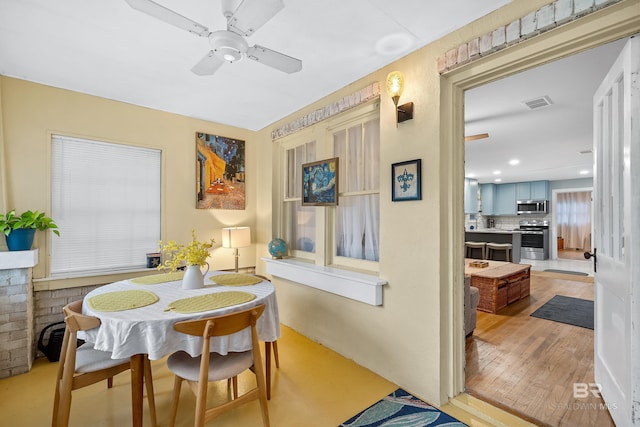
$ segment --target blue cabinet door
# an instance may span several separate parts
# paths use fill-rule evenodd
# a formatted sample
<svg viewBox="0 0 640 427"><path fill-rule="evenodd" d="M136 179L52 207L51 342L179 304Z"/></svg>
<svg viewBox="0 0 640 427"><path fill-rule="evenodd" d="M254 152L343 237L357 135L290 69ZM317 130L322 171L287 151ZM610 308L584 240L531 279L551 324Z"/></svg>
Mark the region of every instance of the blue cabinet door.
<svg viewBox="0 0 640 427"><path fill-rule="evenodd" d="M516 215L516 184L511 183L509 184L500 184L496 186L494 209L494 215Z"/></svg>
<svg viewBox="0 0 640 427"><path fill-rule="evenodd" d="M478 199L477 195L478 191L478 181L475 179L465 178L464 187L464 208L465 214L478 213Z"/></svg>
<svg viewBox="0 0 640 427"><path fill-rule="evenodd" d="M494 215L495 191L495 184L488 183L490 184L480 184L481 201L482 211L482 215Z"/></svg>
<svg viewBox="0 0 640 427"><path fill-rule="evenodd" d="M521 183L516 183L516 199L519 200L531 200L531 187L530 182L519 182Z"/></svg>
<svg viewBox="0 0 640 427"><path fill-rule="evenodd" d="M531 200L549 200L549 181L536 181L531 183Z"/></svg>

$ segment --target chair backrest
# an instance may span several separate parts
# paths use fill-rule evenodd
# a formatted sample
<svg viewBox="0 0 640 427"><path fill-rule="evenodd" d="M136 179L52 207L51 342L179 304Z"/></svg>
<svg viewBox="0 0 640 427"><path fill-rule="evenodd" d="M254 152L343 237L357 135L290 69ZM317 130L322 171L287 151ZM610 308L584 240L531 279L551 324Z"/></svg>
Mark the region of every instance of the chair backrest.
<svg viewBox="0 0 640 427"><path fill-rule="evenodd" d="M178 322L173 326L176 331L195 336L202 336L205 338L216 336L223 336L233 334L251 326L255 328L257 320L262 314L265 308L264 304L241 311L219 316L205 318Z"/></svg>
<svg viewBox="0 0 640 427"><path fill-rule="evenodd" d="M73 332L88 330L98 327L102 322L96 317L84 315L82 313L82 299L68 304L63 309L65 316L65 321L69 329Z"/></svg>

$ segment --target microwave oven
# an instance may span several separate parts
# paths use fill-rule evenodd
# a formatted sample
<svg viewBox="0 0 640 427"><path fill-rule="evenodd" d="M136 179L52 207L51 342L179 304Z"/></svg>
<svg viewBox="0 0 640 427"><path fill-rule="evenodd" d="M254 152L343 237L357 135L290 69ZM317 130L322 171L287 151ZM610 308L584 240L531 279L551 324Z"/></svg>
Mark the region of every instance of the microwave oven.
<svg viewBox="0 0 640 427"><path fill-rule="evenodd" d="M518 200L517 203L516 210L517 214L544 214L548 213L548 200Z"/></svg>

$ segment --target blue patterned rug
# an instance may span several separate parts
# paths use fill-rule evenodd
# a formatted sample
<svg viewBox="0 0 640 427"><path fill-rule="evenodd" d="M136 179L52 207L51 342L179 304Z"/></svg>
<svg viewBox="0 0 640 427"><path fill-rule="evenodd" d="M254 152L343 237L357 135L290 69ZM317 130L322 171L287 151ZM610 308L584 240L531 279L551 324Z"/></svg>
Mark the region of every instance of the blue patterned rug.
<svg viewBox="0 0 640 427"><path fill-rule="evenodd" d="M436 426L443 427L467 427L467 425L461 422L410 394L401 388L392 393L376 403L340 425L340 427L428 427Z"/></svg>

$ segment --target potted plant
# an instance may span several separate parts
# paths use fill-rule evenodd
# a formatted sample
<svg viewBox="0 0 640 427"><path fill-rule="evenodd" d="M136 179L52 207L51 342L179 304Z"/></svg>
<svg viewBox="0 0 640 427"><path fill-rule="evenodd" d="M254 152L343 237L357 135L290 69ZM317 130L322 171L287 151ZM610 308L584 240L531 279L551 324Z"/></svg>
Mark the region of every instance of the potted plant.
<svg viewBox="0 0 640 427"><path fill-rule="evenodd" d="M182 287L186 289L194 289L203 287L204 283L204 276L199 268L207 266L207 272L209 267L206 261L210 255L209 249L213 247L214 238L207 242L200 242L196 240L195 231L192 229L192 241L187 245L177 243L173 240L165 243L160 240L159 245L160 252L165 254L168 258L157 269L165 269L167 268L173 271L186 266L186 270L183 279Z"/></svg>
<svg viewBox="0 0 640 427"><path fill-rule="evenodd" d="M4 214L0 214L0 233L4 233L6 240L8 249L11 251L30 250L33 243L36 230L45 230L52 229L53 233L59 236L60 234L54 221L43 212L28 210L18 216L14 209Z"/></svg>

